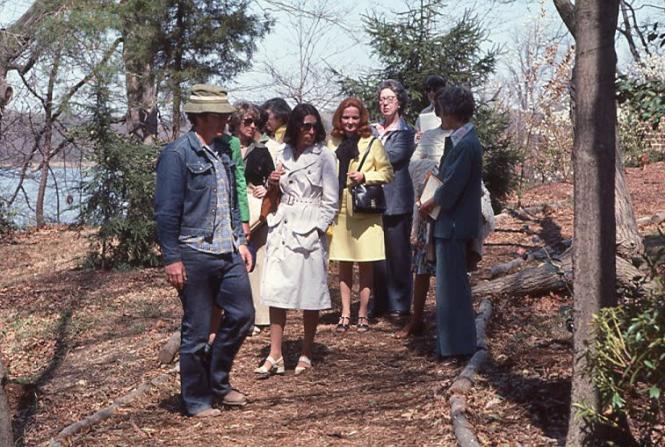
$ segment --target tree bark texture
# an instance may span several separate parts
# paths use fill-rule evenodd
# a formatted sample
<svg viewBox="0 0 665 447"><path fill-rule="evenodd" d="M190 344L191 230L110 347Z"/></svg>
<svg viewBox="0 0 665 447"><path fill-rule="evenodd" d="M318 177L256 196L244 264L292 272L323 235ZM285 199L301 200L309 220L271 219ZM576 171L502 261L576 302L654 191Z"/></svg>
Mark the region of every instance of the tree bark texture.
<svg viewBox="0 0 665 447"><path fill-rule="evenodd" d="M618 0L577 0L575 5L576 71L574 82L576 95L574 149L573 153L574 171L574 243L573 247L574 297L574 350L571 409L566 445L575 446L603 444L604 433L600 428L589 425L579 414L574 405L582 404L599 410L599 397L587 369L587 358L593 342L592 318L602 307L616 305L616 273L615 262L616 240L615 189L607 185L615 185L616 155L616 110L615 93L616 59L614 39L618 16Z"/></svg>
<svg viewBox="0 0 665 447"><path fill-rule="evenodd" d="M644 251L642 238L639 234L631 198L625 179L625 172L618 140L616 139L615 185L616 240L618 253L626 258L643 255ZM569 0L552 0L563 22L573 37L578 39L575 31L576 15L575 5ZM577 67L574 67L571 94L571 108L573 112L573 127L575 133L576 123L575 114L577 84L575 80ZM610 10L610 2L606 6ZM615 122L615 136L616 134L616 120ZM611 3L613 9L614 2Z"/></svg>
<svg viewBox="0 0 665 447"><path fill-rule="evenodd" d="M0 447L13 447L13 437L11 420L12 421L10 410L4 388L7 378L7 372L0 358Z"/></svg>
<svg viewBox="0 0 665 447"><path fill-rule="evenodd" d="M151 144L157 136L158 125L157 97L156 80L154 80L152 62L141 60L137 60L124 49L123 53L126 73L126 83L128 106L128 111L126 125L129 134L133 136L139 141L146 144Z"/></svg>
<svg viewBox="0 0 665 447"><path fill-rule="evenodd" d="M627 259L644 254L644 247L642 238L638 231L637 221L632 203L632 201L625 178L625 171L622 156L622 152L617 139L616 156L615 200L616 232L616 240L617 254Z"/></svg>

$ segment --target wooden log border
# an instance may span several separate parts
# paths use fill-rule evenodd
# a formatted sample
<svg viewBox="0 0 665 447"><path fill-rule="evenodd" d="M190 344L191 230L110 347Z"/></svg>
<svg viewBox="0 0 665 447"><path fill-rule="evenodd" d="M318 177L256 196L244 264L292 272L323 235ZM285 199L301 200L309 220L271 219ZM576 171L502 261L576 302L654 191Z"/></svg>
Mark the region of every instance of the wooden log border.
<svg viewBox="0 0 665 447"><path fill-rule="evenodd" d="M68 438L78 433L84 429L89 428L111 417L118 409L126 406L145 394L152 389L165 383L170 380L173 374L179 371L178 365L173 368L149 381L143 383L127 394L114 401L112 404L90 415L79 421L73 423L64 428L53 438L49 442L48 447L63 447L63 443Z"/></svg>
<svg viewBox="0 0 665 447"><path fill-rule="evenodd" d="M492 309L491 301L485 297L481 302L478 314L475 321L476 329L478 350L471 358L468 363L453 382L449 389L449 402L451 409L451 420L456 440L460 447L481 447L471 425L466 416L468 409L465 396L471 390L475 376L482 367L488 358L486 334L487 324L491 315Z"/></svg>

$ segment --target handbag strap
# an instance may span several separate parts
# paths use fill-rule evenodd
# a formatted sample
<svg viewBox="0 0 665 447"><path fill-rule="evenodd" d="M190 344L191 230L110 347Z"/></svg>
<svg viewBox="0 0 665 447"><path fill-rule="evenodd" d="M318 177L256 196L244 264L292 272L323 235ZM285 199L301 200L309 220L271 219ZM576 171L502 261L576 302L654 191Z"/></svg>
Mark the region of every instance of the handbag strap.
<svg viewBox="0 0 665 447"><path fill-rule="evenodd" d="M358 172L360 172L365 161L370 151L371 147L373 143L376 139L376 137L372 137L367 147L367 149L357 169Z"/></svg>

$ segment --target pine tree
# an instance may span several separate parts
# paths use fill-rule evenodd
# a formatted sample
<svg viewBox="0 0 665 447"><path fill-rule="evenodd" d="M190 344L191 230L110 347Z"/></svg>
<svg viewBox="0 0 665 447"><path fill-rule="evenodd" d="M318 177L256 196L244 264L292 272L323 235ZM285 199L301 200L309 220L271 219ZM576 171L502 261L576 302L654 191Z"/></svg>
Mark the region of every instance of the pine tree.
<svg viewBox="0 0 665 447"><path fill-rule="evenodd" d="M453 84L475 87L482 85L495 70L497 49L491 49L485 52L480 47L486 35L477 18L467 10L460 19L448 29L444 29L442 11L444 7L443 0L420 0L417 4L409 7L406 11L397 13L394 19L375 13L364 16L363 21L373 55L377 57L383 67L370 71L358 79L344 78L341 83L343 93L361 97L370 107L376 103L375 92L377 84L385 79L397 79L409 90L411 104L406 114L407 119L413 122L420 110L428 105L428 100L422 90L423 82L428 75L435 74L444 76Z"/></svg>
<svg viewBox="0 0 665 447"><path fill-rule="evenodd" d="M91 236L91 247L87 261L91 266L105 268L124 268L136 266L157 266L159 261L155 244L156 234L152 203L154 195L154 166L157 154L155 147L135 143L113 129L114 112L111 106L109 86L103 76L99 76L93 87L92 117L89 124L80 129L79 139L91 145L93 166L82 186L82 192L87 199L81 209L80 219L82 223L98 226L97 232Z"/></svg>

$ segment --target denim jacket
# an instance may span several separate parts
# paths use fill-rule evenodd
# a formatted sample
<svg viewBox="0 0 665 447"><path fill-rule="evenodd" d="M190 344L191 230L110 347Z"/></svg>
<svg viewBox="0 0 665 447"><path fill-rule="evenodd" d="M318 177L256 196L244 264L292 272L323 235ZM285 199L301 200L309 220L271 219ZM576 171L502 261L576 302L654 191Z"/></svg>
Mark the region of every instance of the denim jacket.
<svg viewBox="0 0 665 447"><path fill-rule="evenodd" d="M155 203L155 217L157 224L158 237L165 265L181 260L181 247L179 241L180 236L202 236L208 239L212 239L217 200L217 191L216 176L212 162L194 132L190 131L165 147L160 154L157 164ZM219 155L229 180L228 197L230 207L232 228L239 245L246 243L241 227L235 180L235 164L230 155L230 148L217 138L213 150Z"/></svg>

